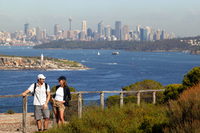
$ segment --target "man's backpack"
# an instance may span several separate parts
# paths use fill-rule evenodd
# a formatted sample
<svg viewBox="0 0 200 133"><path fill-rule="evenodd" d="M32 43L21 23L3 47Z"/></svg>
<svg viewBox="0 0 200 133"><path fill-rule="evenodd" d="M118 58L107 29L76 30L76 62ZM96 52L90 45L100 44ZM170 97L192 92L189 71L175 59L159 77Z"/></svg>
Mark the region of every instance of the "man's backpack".
<svg viewBox="0 0 200 133"><path fill-rule="evenodd" d="M35 91L36 87L36 84L38 83L34 83L34 89L32 95L34 96ZM47 90L48 86L47 88L47 83L45 83L46 94L47 96Z"/></svg>

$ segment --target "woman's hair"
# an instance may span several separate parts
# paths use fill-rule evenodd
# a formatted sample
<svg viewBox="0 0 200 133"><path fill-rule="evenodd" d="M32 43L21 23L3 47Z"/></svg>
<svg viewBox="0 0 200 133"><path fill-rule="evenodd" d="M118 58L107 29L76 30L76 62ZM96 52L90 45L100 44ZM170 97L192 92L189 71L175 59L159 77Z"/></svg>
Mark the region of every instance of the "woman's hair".
<svg viewBox="0 0 200 133"><path fill-rule="evenodd" d="M66 80L62 80L65 81L63 83L64 87L68 87Z"/></svg>

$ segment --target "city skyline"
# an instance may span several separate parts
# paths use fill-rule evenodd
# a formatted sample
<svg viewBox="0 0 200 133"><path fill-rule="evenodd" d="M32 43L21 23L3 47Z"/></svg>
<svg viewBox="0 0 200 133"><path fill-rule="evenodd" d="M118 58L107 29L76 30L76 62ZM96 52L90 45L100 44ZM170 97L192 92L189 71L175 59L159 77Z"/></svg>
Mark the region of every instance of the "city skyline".
<svg viewBox="0 0 200 133"><path fill-rule="evenodd" d="M43 0L45 1L33 0L28 1L22 0L18 1L10 0L0 0L0 4L3 5L0 10L0 31L4 30L9 32L13 32L25 29L24 28L24 24L29 22L29 29L37 27L41 27L46 30L47 34L52 35L54 34L54 25L59 23L61 31L63 29L68 31L70 28L69 17L71 16L72 19L71 24L72 30L78 30L82 29L82 21L87 21L87 27L92 29L98 31L98 23L103 20L104 26L110 25L111 28L115 29L115 21L121 21L121 29L125 25L129 25L129 29L135 29L136 25L141 25L142 27L149 26L158 29L166 30L168 33L173 32L175 35L183 37L200 35L199 29L200 15L200 10L198 6L200 3L200 1L196 0L180 0L174 1L170 0L166 1L155 0L149 1L123 0L125 1L116 0L104 1L106 0L98 1L92 1L88 0L84 1L79 0L75 1L62 0L56 1L49 0L49 1Z"/></svg>

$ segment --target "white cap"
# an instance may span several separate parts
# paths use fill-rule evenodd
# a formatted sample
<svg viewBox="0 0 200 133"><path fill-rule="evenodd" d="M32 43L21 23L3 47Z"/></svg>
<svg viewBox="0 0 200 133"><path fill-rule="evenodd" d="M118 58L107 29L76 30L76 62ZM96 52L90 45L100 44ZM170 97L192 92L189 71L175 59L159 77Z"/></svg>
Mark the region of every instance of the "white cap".
<svg viewBox="0 0 200 133"><path fill-rule="evenodd" d="M43 74L39 74L38 77L38 79L45 79L46 78Z"/></svg>

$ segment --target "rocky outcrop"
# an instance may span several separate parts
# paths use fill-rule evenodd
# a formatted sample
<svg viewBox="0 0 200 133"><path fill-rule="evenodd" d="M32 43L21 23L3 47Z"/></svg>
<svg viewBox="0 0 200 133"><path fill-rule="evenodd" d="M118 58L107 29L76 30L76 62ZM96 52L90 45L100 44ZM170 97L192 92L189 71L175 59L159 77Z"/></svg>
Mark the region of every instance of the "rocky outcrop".
<svg viewBox="0 0 200 133"><path fill-rule="evenodd" d="M40 57L25 57L7 56L1 55L0 58L0 70L18 69L70 69L75 70L84 69L88 69L87 67L75 61L71 61L63 59L56 59L48 57L47 57L42 60L41 61Z"/></svg>

